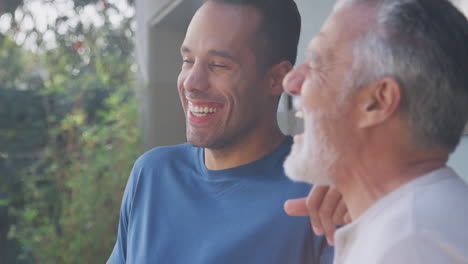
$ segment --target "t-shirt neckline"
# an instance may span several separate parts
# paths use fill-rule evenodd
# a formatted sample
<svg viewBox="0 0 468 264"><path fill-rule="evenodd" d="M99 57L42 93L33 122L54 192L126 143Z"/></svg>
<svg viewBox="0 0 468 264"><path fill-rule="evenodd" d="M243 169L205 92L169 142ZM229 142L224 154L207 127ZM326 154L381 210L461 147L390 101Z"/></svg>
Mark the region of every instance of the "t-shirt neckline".
<svg viewBox="0 0 468 264"><path fill-rule="evenodd" d="M236 167L227 169L217 170L211 170L206 167L204 161L204 148L196 147L195 155L198 162L198 166L204 179L208 181L222 181L238 179L243 178L248 175L250 176L261 177L270 176L263 173L251 173L254 171L262 171L272 166L271 161L281 159L289 153L292 142L292 137L288 135L283 140L277 147L267 154L259 159L243 165Z"/></svg>

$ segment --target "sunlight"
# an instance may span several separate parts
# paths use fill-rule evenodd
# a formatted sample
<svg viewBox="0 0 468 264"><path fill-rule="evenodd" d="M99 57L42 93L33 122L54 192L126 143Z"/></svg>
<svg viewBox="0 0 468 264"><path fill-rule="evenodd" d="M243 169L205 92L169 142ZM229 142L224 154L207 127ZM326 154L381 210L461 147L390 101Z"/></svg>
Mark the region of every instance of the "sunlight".
<svg viewBox="0 0 468 264"><path fill-rule="evenodd" d="M51 25L59 24L58 29L59 33L63 34L69 30L69 28L76 27L80 22L85 27L94 26L98 27L104 24L102 13L106 11L110 21L113 26L118 26L123 20L135 16L135 9L124 0L112 0L99 2L93 5L87 5L76 13L74 9L74 4L72 0L58 0L54 1L34 0L26 0L22 10L18 9L15 13L15 19L19 26L18 32L10 32L12 22L12 14L5 14L0 17L0 33L6 35L12 36L19 45L23 45L32 51L36 51L34 36L27 36L25 33L35 28L38 32L44 33L44 40L47 49L55 47L55 41L54 34L47 34ZM117 9L107 8L111 5Z"/></svg>

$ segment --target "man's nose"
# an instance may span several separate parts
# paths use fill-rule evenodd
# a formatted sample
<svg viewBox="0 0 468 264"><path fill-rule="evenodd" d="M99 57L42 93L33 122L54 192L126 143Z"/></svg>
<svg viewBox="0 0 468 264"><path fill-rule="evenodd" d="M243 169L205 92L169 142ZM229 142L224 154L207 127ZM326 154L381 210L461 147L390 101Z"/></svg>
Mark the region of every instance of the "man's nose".
<svg viewBox="0 0 468 264"><path fill-rule="evenodd" d="M187 74L187 75L183 83L184 86L187 91L205 90L209 88L208 76L206 70L202 65L198 63L194 63Z"/></svg>
<svg viewBox="0 0 468 264"><path fill-rule="evenodd" d="M285 77L283 81L283 85L285 92L286 92L292 95L300 95L301 93L301 88L304 81L305 75L305 65L303 64L296 67L288 73Z"/></svg>

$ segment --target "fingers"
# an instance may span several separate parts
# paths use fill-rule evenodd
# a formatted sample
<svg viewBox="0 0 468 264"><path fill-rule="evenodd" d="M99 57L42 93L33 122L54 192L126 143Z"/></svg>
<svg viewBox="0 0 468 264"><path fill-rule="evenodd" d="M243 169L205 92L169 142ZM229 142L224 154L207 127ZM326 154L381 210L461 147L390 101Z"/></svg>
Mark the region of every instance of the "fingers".
<svg viewBox="0 0 468 264"><path fill-rule="evenodd" d="M322 235L323 233L322 229L323 230L320 216L319 215L319 210L321 206L323 200L328 190L328 187L324 186L314 186L310 192L306 200L306 203L309 213L311 224L314 231L317 235Z"/></svg>
<svg viewBox="0 0 468 264"><path fill-rule="evenodd" d="M320 226L318 226L314 223L313 225L318 232L325 235L329 244L333 245L334 241L333 237L336 229L336 225L333 220L333 217L338 207L339 203L341 199L341 194L333 188L325 187L327 188L319 208L318 209L318 215L320 219Z"/></svg>
<svg viewBox="0 0 468 264"><path fill-rule="evenodd" d="M348 213L346 205L343 200L342 196L338 203L332 217L333 223L336 225L344 225L348 223L345 217L347 214Z"/></svg>
<svg viewBox="0 0 468 264"><path fill-rule="evenodd" d="M306 198L292 199L285 201L284 208L288 215L295 216L305 216L309 215L311 224L315 234L320 235L325 235L329 244L334 245L334 235L337 225L342 225L350 223L351 219L341 194L334 188L331 188L327 186L314 186Z"/></svg>
<svg viewBox="0 0 468 264"><path fill-rule="evenodd" d="M352 219L348 211L347 211L344 217L345 224L348 224L352 222Z"/></svg>
<svg viewBox="0 0 468 264"><path fill-rule="evenodd" d="M288 215L293 216L308 216L309 214L308 209L306 205L306 198L301 198L297 199L291 199L286 201L284 205L284 209Z"/></svg>

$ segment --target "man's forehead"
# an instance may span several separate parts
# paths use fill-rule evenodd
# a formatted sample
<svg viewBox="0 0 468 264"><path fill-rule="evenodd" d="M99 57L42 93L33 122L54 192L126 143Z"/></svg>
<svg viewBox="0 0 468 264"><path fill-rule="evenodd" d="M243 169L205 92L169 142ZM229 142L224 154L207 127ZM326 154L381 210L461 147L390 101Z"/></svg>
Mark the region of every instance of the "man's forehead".
<svg viewBox="0 0 468 264"><path fill-rule="evenodd" d="M247 48L249 43L246 41L239 42L229 38L221 39L214 36L202 38L200 36L196 36L193 38L186 38L181 46L180 50L181 54L192 55L206 55L213 56L222 57L234 60L238 55L243 50Z"/></svg>
<svg viewBox="0 0 468 264"><path fill-rule="evenodd" d="M333 19L329 19L325 26L334 26L338 29L340 34L349 35L360 35L368 31L372 25L376 24L377 14L377 8L368 4L353 4L337 10L332 15Z"/></svg>
<svg viewBox="0 0 468 264"><path fill-rule="evenodd" d="M236 61L238 60L236 56L235 57L236 54L229 50L223 49L208 49L206 53L211 56L218 57L220 57L234 61ZM188 55L192 54L192 51L188 46L182 45L180 51L182 55Z"/></svg>
<svg viewBox="0 0 468 264"><path fill-rule="evenodd" d="M337 10L330 15L323 25L320 32L309 42L308 48L312 49L319 44L330 44L338 42L344 43L345 42L351 42L361 35L368 31L371 24L375 22L375 16L374 9L368 6L360 5L351 5Z"/></svg>
<svg viewBox="0 0 468 264"><path fill-rule="evenodd" d="M261 15L259 11L255 7L247 5L236 4L228 3L223 3L212 1L208 1L201 6L197 11L191 20L190 24L197 23L201 21L211 20L218 21L221 23L226 23L234 26L242 24L247 24L256 25L260 21ZM212 26L219 26L216 23ZM226 32L227 34L230 32Z"/></svg>
<svg viewBox="0 0 468 264"><path fill-rule="evenodd" d="M220 57L234 56L243 50L252 48L252 39L254 36L259 23L259 15L255 8L232 4L222 4L209 1L202 6L197 12L193 18L190 24L180 52L185 52L198 53L203 52L204 54L220 56L225 55Z"/></svg>

